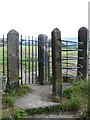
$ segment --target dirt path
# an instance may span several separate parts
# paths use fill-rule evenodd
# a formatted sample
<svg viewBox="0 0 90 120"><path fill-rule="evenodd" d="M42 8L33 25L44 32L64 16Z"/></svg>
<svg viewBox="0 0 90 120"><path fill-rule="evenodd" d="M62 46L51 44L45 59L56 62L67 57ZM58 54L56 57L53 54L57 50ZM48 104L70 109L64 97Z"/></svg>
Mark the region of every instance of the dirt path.
<svg viewBox="0 0 90 120"><path fill-rule="evenodd" d="M58 103L52 102L51 99L51 85L44 85L36 84L33 84L29 85L31 89L31 93L28 94L16 100L16 105L15 103L16 107L28 109L32 108L47 107L55 105L58 105Z"/></svg>
<svg viewBox="0 0 90 120"><path fill-rule="evenodd" d="M51 85L46 85L34 84L30 84L32 85L28 85L30 86L32 90L31 89L31 93L28 93L30 94L24 96L24 97L17 100L16 102L16 106L19 107L27 109L28 108L33 108L44 107L48 106L57 105L57 103L52 102L51 99L52 89ZM57 114L51 114L47 115L43 114L36 114L32 116L28 116L28 118L75 118L75 115L73 113L69 112L61 112Z"/></svg>

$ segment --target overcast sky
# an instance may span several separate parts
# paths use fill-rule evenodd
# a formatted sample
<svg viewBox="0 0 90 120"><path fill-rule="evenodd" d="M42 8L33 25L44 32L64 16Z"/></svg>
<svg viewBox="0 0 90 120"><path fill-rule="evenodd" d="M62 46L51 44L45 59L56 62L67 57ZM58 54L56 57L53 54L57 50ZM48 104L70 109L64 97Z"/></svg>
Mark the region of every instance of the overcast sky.
<svg viewBox="0 0 90 120"><path fill-rule="evenodd" d="M36 36L39 34L45 34L50 36L52 30L57 27L61 30L62 36L63 37L76 37L78 32L78 29L83 26L88 27L88 1L90 0L0 0L0 36L1 38L2 34L6 34L10 29L14 29L18 31L20 34L27 35Z"/></svg>

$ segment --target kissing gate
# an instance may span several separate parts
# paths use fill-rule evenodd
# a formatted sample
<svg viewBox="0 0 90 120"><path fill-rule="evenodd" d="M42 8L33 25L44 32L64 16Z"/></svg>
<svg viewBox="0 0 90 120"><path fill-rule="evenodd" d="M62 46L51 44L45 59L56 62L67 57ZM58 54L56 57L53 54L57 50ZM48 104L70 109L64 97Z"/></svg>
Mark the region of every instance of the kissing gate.
<svg viewBox="0 0 90 120"><path fill-rule="evenodd" d="M20 66L21 78L20 76L21 80L20 79L21 83L21 84L36 83L47 84L49 81L49 70L50 72L49 67L50 69L49 64L50 64L49 61L49 49L48 38L46 35L42 35L42 34L38 36L38 40L35 38L34 40L33 37L31 39L33 40L30 40L30 36L27 41L25 36L25 40L24 38L23 40L21 35L20 48Z"/></svg>
<svg viewBox="0 0 90 120"><path fill-rule="evenodd" d="M9 31L7 35L7 38L0 39L0 77L0 83L2 83L2 87L1 89L5 87L5 84L7 88L16 88L21 84L29 84L33 83L48 84L52 83L53 89L52 88L53 95L57 95L62 96L63 91L63 87L66 86L80 83L83 79L87 78L88 68L88 53L87 48L88 50L87 43L88 39L89 41L88 30L84 27L83 27L79 29L78 34L78 41L62 40L61 37L61 33L58 28L57 28L53 30L51 35L51 39L48 39L47 35L41 34L37 37L39 38L23 37L22 35L19 39L19 34L17 31L13 30Z"/></svg>

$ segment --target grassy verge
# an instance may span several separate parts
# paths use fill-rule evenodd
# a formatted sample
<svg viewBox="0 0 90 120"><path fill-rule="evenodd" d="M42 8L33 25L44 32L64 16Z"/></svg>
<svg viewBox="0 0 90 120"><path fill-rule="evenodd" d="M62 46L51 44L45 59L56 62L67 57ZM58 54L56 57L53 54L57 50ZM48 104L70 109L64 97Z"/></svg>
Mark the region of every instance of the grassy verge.
<svg viewBox="0 0 90 120"><path fill-rule="evenodd" d="M55 106L43 108L39 108L27 109L28 110L22 109L14 109L12 113L13 118L15 118L17 120L20 118L24 118L22 117L28 118L28 116L36 114L47 114L54 113L54 114L58 112L62 111L62 105L59 105Z"/></svg>
<svg viewBox="0 0 90 120"><path fill-rule="evenodd" d="M54 98L53 97L53 101L57 102L62 103L63 109L65 111L73 111L78 113L78 115L82 117L83 116L87 116L88 106L88 82L85 81L80 84L71 86L64 89L64 98L62 99L61 100L58 96Z"/></svg>
<svg viewBox="0 0 90 120"><path fill-rule="evenodd" d="M53 98L52 101L60 103L59 105L50 107L42 108L37 108L29 109L25 110L25 109L16 108L14 107L14 103L17 97L21 96L28 93L29 91L30 93L30 88L28 86L24 85L25 86L20 86L19 90L18 91L14 91L12 90L7 93L5 93L5 98L4 96L3 102L8 104L8 107L10 107L9 111L5 113L5 112L4 110L4 114L10 113L9 114L16 120L23 118L28 118L28 116L36 114L52 114L50 113L56 114L62 112L63 112L63 113L68 111L72 113L72 112L78 114L76 115L82 119L86 119L89 115L87 111L88 111L88 82L85 81L80 84L76 85L75 85L68 87L64 88L64 95L63 99L59 98L58 96Z"/></svg>
<svg viewBox="0 0 90 120"><path fill-rule="evenodd" d="M12 114L13 118L17 119L25 117L26 118L31 115L38 114L48 114L52 113L55 114L57 113L70 111L72 114L72 112L77 114L78 117L80 117L80 119L84 119L88 118L86 117L90 115L87 114L88 106L88 83L84 81L85 82L80 83L82 84L72 86L64 89L64 98L62 99L61 100L58 96L53 98L53 101L56 102L60 103L60 105L50 107L42 108L35 108L26 110L24 109L18 109L14 108L12 112Z"/></svg>
<svg viewBox="0 0 90 120"><path fill-rule="evenodd" d="M3 116L2 114L3 118L7 118L13 115L11 115L11 114L15 106L15 102L17 98L24 95L29 93L31 90L29 86L25 85L21 85L18 90L12 90L12 89L7 92L3 93L2 100L2 104L3 110L2 112Z"/></svg>

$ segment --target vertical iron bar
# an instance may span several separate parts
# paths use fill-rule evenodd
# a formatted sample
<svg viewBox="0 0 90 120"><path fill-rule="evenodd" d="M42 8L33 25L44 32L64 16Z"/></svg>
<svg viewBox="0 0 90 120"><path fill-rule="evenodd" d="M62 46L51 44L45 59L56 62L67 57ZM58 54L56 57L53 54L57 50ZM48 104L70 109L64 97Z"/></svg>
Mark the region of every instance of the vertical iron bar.
<svg viewBox="0 0 90 120"><path fill-rule="evenodd" d="M8 60L6 60L6 76L8 80ZM7 48L8 44L7 39L6 40L6 52L7 50L6 55L6 59L8 55L8 46Z"/></svg>
<svg viewBox="0 0 90 120"><path fill-rule="evenodd" d="M25 85L26 83L26 35L25 37Z"/></svg>
<svg viewBox="0 0 90 120"><path fill-rule="evenodd" d="M29 81L29 85L30 83L30 38L29 36L28 48L28 62L29 66L28 64L28 69Z"/></svg>
<svg viewBox="0 0 90 120"><path fill-rule="evenodd" d="M33 75L34 82L35 84L35 40L33 40L33 67L34 75L33 73L34 77Z"/></svg>
<svg viewBox="0 0 90 120"><path fill-rule="evenodd" d="M32 84L33 82L33 35L32 37Z"/></svg>
<svg viewBox="0 0 90 120"><path fill-rule="evenodd" d="M50 44L51 54L51 80L52 78L52 40Z"/></svg>
<svg viewBox="0 0 90 120"><path fill-rule="evenodd" d="M21 52L20 50L21 54L21 86L23 84L22 77L22 34L21 36Z"/></svg>
<svg viewBox="0 0 90 120"><path fill-rule="evenodd" d="M48 55L49 53L48 58L48 79L50 82L50 40L48 43L48 50L49 52Z"/></svg>
<svg viewBox="0 0 90 120"><path fill-rule="evenodd" d="M2 40L3 46L3 77L5 74L5 68L4 57L4 34L3 37L3 42Z"/></svg>
<svg viewBox="0 0 90 120"><path fill-rule="evenodd" d="M67 47L66 48L66 52L67 64L66 75L67 73L67 80L68 78L68 40L66 43Z"/></svg>
<svg viewBox="0 0 90 120"><path fill-rule="evenodd" d="M38 82L38 67L37 69L38 65L38 40L36 38L36 79Z"/></svg>
<svg viewBox="0 0 90 120"><path fill-rule="evenodd" d="M37 39L35 37L35 82L37 82Z"/></svg>

